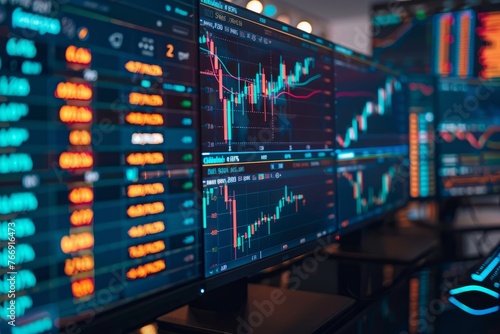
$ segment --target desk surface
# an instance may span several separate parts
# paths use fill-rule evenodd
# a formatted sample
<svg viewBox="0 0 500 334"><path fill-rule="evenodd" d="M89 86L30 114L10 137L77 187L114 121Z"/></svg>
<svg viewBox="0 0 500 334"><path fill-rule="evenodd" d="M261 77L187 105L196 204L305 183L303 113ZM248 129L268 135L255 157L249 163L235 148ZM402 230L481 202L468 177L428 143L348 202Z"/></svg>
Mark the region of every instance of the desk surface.
<svg viewBox="0 0 500 334"><path fill-rule="evenodd" d="M402 334L426 334L437 333L496 334L500 333L500 313L482 317L470 316L459 310L448 302L446 296L450 289L458 286L458 281L477 261L448 262L425 265L410 272L403 268L389 265L352 263L329 260L319 267L317 271L302 279L298 289L305 291L311 291L349 296L357 300L355 305L340 318L324 329L323 333L358 334L377 334L381 333ZM263 284L282 287L288 283L296 285L293 272L285 271L278 275L264 279ZM148 327L148 331L139 331L136 333L157 333L154 323Z"/></svg>
<svg viewBox="0 0 500 334"><path fill-rule="evenodd" d="M448 290L458 287L460 278L481 259L481 254L488 254L488 246L493 247L498 244L500 236L491 231L487 239L481 234L462 234L450 236L441 240L441 248L430 254L423 260L411 266L368 261L363 262L358 259L339 259L332 256L315 262L306 257L291 265L257 278L252 282L264 285L327 294L331 294L353 298L357 301L349 310L323 328L323 333L358 334L424 334L437 333L496 334L500 333L500 312L487 316L470 316L449 303L447 299ZM152 324L135 333L158 333L156 325ZM425 234L439 233L423 229L414 233Z"/></svg>

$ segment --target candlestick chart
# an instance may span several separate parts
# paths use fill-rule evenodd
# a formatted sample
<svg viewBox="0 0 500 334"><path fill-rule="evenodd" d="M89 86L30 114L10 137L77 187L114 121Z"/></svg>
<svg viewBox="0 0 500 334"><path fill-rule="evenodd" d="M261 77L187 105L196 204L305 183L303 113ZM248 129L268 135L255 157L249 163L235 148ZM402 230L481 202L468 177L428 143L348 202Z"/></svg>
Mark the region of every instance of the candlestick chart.
<svg viewBox="0 0 500 334"><path fill-rule="evenodd" d="M246 41L252 45L241 45L246 42L236 37L206 32L200 39L201 62L202 108L202 121L206 129L203 138L207 151L234 151L263 146L268 150L316 148L324 148L332 145L331 134L332 130L330 111L333 104L331 88L332 68L320 53L312 53L300 48L270 40L266 46Z"/></svg>
<svg viewBox="0 0 500 334"><path fill-rule="evenodd" d="M269 256L297 245L304 241L316 238L318 231L327 231L334 227L332 223L335 219L334 198L330 185L334 183L334 174L327 175L320 169L309 175L307 184L302 183L295 177L289 178L286 171L281 178L263 174L255 181L209 186L205 186L203 194L204 221L207 267L209 275L217 274L221 269L228 270L243 264Z"/></svg>
<svg viewBox="0 0 500 334"><path fill-rule="evenodd" d="M386 116L390 118L392 111L393 95L396 90L401 91L401 85L395 78L389 78L383 88L377 89L377 93L371 92L340 92L336 94L336 98L339 99L355 98L358 100L361 96L369 99L364 105L361 112L353 117L350 127L346 130L344 134L338 134L336 139L339 145L344 148L349 148L360 141L362 136L369 133L370 121L377 116L382 117Z"/></svg>
<svg viewBox="0 0 500 334"><path fill-rule="evenodd" d="M445 196L458 196L494 193L500 190L500 125L500 117L498 112L500 108L500 99L495 92L499 87L497 85L478 82L463 83L452 79L442 79L439 85L439 100L440 112L438 116L438 141L439 163L438 182L441 194ZM457 113L450 107L474 96L481 96L481 98L473 98L476 108L463 109L461 113Z"/></svg>

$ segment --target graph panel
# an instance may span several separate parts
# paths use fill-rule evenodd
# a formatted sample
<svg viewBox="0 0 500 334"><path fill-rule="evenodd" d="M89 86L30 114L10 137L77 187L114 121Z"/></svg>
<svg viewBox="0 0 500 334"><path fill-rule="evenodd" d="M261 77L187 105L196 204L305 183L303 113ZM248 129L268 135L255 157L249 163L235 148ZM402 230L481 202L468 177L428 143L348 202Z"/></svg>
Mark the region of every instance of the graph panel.
<svg viewBox="0 0 500 334"><path fill-rule="evenodd" d="M246 166L244 172L237 176L225 176L221 173L218 178L207 179L204 183L203 205L205 212L205 236L206 268L209 276L233 269L244 264L259 260L313 240L335 230L335 199L332 187L335 181L333 160L325 160L321 163L309 162L298 165L294 163L285 163L281 170L269 173L268 165ZM307 184L301 181L307 176Z"/></svg>
<svg viewBox="0 0 500 334"><path fill-rule="evenodd" d="M479 195L500 192L500 98L496 92L500 89L498 84L484 82L473 80L465 82L450 80L441 80L439 87L439 122L438 126L439 136L439 158L440 168L438 174L440 191L443 196L456 196Z"/></svg>
<svg viewBox="0 0 500 334"><path fill-rule="evenodd" d="M212 152L257 150L262 147L266 150L287 150L326 149L332 146L331 134L333 130L333 122L331 115L333 105L331 51L324 47L310 47L302 41L287 34L275 32L258 22L253 22L236 14L214 11L202 9L200 47L201 57L201 88L204 93L201 98L204 150Z"/></svg>
<svg viewBox="0 0 500 334"><path fill-rule="evenodd" d="M340 162L337 172L338 184L338 192L339 220L342 228L346 228L400 206L406 203L408 190L407 171L404 161L397 156L389 156L368 158L352 161Z"/></svg>
<svg viewBox="0 0 500 334"><path fill-rule="evenodd" d="M354 149L401 145L408 139L407 132L408 128L406 110L405 88L397 75L389 72L362 58L342 53L337 53L335 62L336 76L335 101L336 113L336 143L338 149Z"/></svg>
<svg viewBox="0 0 500 334"><path fill-rule="evenodd" d="M201 4L200 68L201 86L203 176L203 205L206 276L214 276L252 263L258 268L258 261L311 242L336 230L335 205L333 59L333 44L317 37L225 2L212 1Z"/></svg>

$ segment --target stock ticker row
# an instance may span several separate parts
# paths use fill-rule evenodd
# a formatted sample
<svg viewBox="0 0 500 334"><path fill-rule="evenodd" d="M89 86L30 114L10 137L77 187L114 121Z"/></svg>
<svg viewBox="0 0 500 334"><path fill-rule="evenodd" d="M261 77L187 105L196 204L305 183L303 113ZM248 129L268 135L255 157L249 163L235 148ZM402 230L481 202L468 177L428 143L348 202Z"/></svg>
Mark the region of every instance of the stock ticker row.
<svg viewBox="0 0 500 334"><path fill-rule="evenodd" d="M246 268L250 265L296 249L326 235L347 233L407 204L410 192L409 137L414 120L409 118L408 99L414 89L404 76L345 48L231 4L216 0L156 1L86 1L82 0L40 1L5 0L0 2L0 312L2 333L42 333L80 321L92 312L99 314L163 292L178 290L202 279L213 279ZM466 142L471 144L471 150L496 150L492 132L473 142L474 132L485 130L478 124L457 133L452 125L442 124L449 163ZM460 99L467 89L442 83L447 99ZM433 113L425 112L423 120L432 122ZM494 160L498 153L486 151L484 155ZM14 314L18 326L8 327ZM459 159L470 160L465 151Z"/></svg>

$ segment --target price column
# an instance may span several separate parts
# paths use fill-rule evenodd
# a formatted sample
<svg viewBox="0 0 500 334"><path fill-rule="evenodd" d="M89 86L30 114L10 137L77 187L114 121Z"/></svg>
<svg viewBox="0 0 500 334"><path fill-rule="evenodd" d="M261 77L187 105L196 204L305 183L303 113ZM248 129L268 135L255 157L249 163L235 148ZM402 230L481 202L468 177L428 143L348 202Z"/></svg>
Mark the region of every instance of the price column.
<svg viewBox="0 0 500 334"><path fill-rule="evenodd" d="M66 102L59 110L60 120L67 126L70 146L67 151L62 153L59 158L59 167L73 175L91 175L93 166L92 139L92 123L93 115L91 106L93 93L90 85L78 78L78 75L91 66L92 56L90 49L69 45L64 53L67 67L75 72L75 78L69 81L61 82L56 86L55 97ZM71 280L71 293L75 299L88 298L94 294L95 284L93 271L94 267L94 256L92 251L94 246L93 221L93 215L92 204L94 200L94 191L91 183L79 178L77 182L68 183L68 194L70 217L68 222L69 228L69 234L62 237L61 242L61 250L70 257L65 260L64 267L64 272Z"/></svg>

